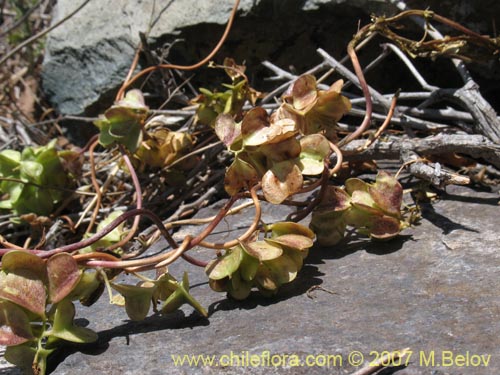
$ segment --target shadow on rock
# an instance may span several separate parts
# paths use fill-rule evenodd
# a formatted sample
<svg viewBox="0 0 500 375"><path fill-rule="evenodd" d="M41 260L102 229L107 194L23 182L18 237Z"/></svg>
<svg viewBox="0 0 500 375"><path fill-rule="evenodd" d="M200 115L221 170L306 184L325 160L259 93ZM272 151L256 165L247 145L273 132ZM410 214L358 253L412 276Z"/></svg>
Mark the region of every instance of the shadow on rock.
<svg viewBox="0 0 500 375"><path fill-rule="evenodd" d="M319 272L318 268L307 263L308 263L309 257L308 257L305 264L293 282L284 285L279 289L278 294L270 298L266 298L254 290L247 299L240 301L227 297L211 304L208 309L209 315L210 316L220 311L230 311L240 309L250 310L260 306L269 306L294 297L307 293L311 288L322 284L323 280L319 278L325 274Z"/></svg>
<svg viewBox="0 0 500 375"><path fill-rule="evenodd" d="M130 336L157 331L177 329L190 328L197 326L209 326L209 321L194 310L188 317L180 309L176 312L164 315L157 314L149 317L141 321L128 321L124 324L110 329L98 332L98 341L88 344L73 344L68 342L65 346L59 349L49 357L47 373L49 374L54 371L60 363L64 362L66 358L75 353L80 352L87 355L98 356L108 350L110 341L118 337L125 337L128 345ZM86 319L76 319L80 326L88 325Z"/></svg>
<svg viewBox="0 0 500 375"><path fill-rule="evenodd" d="M445 235L450 233L455 230L463 230L476 233L480 233L478 230L456 222L441 214L437 212L432 204L426 203L420 205L422 218L427 220L434 225L442 230Z"/></svg>
<svg viewBox="0 0 500 375"><path fill-rule="evenodd" d="M328 247L324 247L316 246L310 251L310 255L307 259L307 263L316 264L323 264L325 259L336 260L363 250L374 255L386 255L401 250L405 242L412 239L412 235L400 235L388 241L374 241L367 238L354 235L334 246Z"/></svg>

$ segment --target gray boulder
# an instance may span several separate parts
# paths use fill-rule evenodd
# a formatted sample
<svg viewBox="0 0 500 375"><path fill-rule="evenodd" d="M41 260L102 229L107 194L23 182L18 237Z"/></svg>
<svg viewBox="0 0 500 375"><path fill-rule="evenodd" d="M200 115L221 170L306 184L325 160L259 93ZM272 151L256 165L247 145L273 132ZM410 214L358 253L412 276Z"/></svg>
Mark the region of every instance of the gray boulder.
<svg viewBox="0 0 500 375"><path fill-rule="evenodd" d="M172 41L179 38L185 39L185 43L180 43L178 56L188 64L196 62L212 49L219 38L230 14L233 4L232 0L191 0L157 1L153 10L154 1L129 0L118 0L111 2L90 1L80 12L49 34L43 68L43 89L56 109L63 114L93 114L110 104L116 90L124 80L140 40L139 33L148 31L150 23L149 39L153 45ZM276 1L266 0L242 0L239 7L239 14L228 41L228 47L218 55L219 60L228 55L239 60L250 60L257 65L264 59L271 59L289 63L284 66L306 61L310 64L316 58L315 49L329 40L338 41L339 32L343 39L348 40L355 31L359 16L367 17L370 11L381 7L379 1L367 0L350 1L348 6L341 0ZM54 23L78 7L73 0L59 0L55 9ZM337 46L339 51L345 48L344 43Z"/></svg>

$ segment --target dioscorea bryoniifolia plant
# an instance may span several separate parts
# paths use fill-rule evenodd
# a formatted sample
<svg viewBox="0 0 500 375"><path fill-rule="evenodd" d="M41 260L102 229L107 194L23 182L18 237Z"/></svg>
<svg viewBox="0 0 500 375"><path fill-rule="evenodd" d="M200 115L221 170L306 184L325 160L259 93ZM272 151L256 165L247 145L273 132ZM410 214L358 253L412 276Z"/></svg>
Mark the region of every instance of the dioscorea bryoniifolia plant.
<svg viewBox="0 0 500 375"><path fill-rule="evenodd" d="M302 188L304 175L320 175L326 166L324 162L330 153L330 145L327 137L334 138L336 122L350 109L349 100L340 94L341 81L334 83L328 91L316 89L316 79L310 75L303 75L295 81L278 110L270 115L261 107L256 107L247 112L241 122L236 122L229 114L221 114L215 120L215 133L234 155L234 160L226 172L225 181L225 191L232 196L242 190L261 182L264 195L268 202L279 204Z"/></svg>
<svg viewBox="0 0 500 375"><path fill-rule="evenodd" d="M214 290L220 292L224 291L234 298L240 300L247 298L253 288L257 288L263 295L271 296L277 293L279 287L294 280L303 264L303 260L307 255L309 250L313 245L314 233L308 228L293 222L279 222L270 225L264 229L270 233L270 237L266 237L262 240L255 239L247 241L227 250L225 254L209 263L206 267L206 271L210 286Z"/></svg>

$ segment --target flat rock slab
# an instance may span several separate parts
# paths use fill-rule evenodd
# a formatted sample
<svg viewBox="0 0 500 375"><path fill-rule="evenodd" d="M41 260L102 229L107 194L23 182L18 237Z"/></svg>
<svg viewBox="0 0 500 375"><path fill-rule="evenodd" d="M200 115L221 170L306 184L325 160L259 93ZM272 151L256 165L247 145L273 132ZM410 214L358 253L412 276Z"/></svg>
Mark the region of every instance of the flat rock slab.
<svg viewBox="0 0 500 375"><path fill-rule="evenodd" d="M400 237L390 242L376 243L362 239L334 248L313 248L302 271L293 283L282 288L275 299L267 299L253 293L247 301L239 302L227 299L225 295L211 291L202 270L180 261L171 267L170 272L180 279L184 270L189 272L194 297L209 311L209 318L205 319L188 307L166 316L153 316L142 322L129 322L122 308L108 305L105 295L91 308L78 308L77 317L100 334L98 343L82 347L69 347L52 359L53 374L244 374L350 374L359 368L349 363L360 359L363 365L376 358L380 353L409 347L412 351L408 365L384 370L382 374L500 374L500 259L498 194L478 192L465 188L454 188L431 207L424 207L422 224L404 231ZM223 241L233 238L253 216L250 209L221 223L212 239ZM214 365L175 365L171 355L215 355ZM266 206L265 222L284 218L287 208ZM221 204L203 211L200 216L207 216L217 211ZM196 249L192 254L205 259L209 251ZM305 360L317 360L317 366L308 367ZM187 228L177 236L192 232L200 229ZM293 358L299 358L303 365L294 366Z"/></svg>

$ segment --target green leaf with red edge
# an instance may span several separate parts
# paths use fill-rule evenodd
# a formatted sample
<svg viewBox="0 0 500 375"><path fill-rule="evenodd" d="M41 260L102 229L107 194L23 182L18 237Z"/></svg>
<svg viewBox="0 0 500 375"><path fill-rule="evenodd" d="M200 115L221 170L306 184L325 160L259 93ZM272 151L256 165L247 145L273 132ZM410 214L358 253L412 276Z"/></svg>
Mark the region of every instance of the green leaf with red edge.
<svg viewBox="0 0 500 375"><path fill-rule="evenodd" d="M277 143L267 144L261 145L258 150L270 161L275 162L279 162L283 161L292 160L300 156L301 150L301 145L299 141L294 137L289 138Z"/></svg>
<svg viewBox="0 0 500 375"><path fill-rule="evenodd" d="M8 273L14 273L18 271L28 270L31 272L44 282L47 282L47 272L46 268L45 261L36 255L24 250L12 250L5 254L2 258L2 270Z"/></svg>
<svg viewBox="0 0 500 375"><path fill-rule="evenodd" d="M148 108L145 104L144 97L142 93L139 89L132 89L126 93L124 98L116 103L116 106L121 107L125 107L133 109L138 113L146 113L147 115Z"/></svg>
<svg viewBox="0 0 500 375"><path fill-rule="evenodd" d="M49 291L49 298L52 303L57 303L67 296L78 284L82 275L82 272L79 268L77 263L71 255L67 253L60 253L54 255L47 260L47 267Z"/></svg>
<svg viewBox="0 0 500 375"><path fill-rule="evenodd" d="M401 229L399 220L395 218L388 216L382 216L374 220L370 228L370 237L381 240L387 240L393 238L399 234Z"/></svg>
<svg viewBox="0 0 500 375"><path fill-rule="evenodd" d="M328 185L322 200L316 209L318 211L345 211L351 207L351 198L346 191L340 188L334 186Z"/></svg>
<svg viewBox="0 0 500 375"><path fill-rule="evenodd" d="M313 246L313 240L309 237L297 234L286 234L269 239L265 239L266 242L283 246L287 248L301 251L305 251Z"/></svg>
<svg viewBox="0 0 500 375"><path fill-rule="evenodd" d="M324 160L330 153L330 146L328 141L322 134L311 134L300 139L301 152L299 158L299 165L303 175L317 175L322 173L325 167Z"/></svg>
<svg viewBox="0 0 500 375"><path fill-rule="evenodd" d="M279 245L266 242L267 241L256 241L252 242L241 244L246 253L259 260L260 262L275 259L281 256L283 252L282 248Z"/></svg>
<svg viewBox="0 0 500 375"><path fill-rule="evenodd" d="M380 171L377 175L375 183L369 187L369 192L376 205L385 212L390 215L398 218L402 215L400 211L403 197L403 190L401 185L396 178L393 177L386 172Z"/></svg>
<svg viewBox="0 0 500 375"><path fill-rule="evenodd" d="M13 303L8 301L0 301L0 345L10 346L13 345L18 345L31 340L35 338L32 333L29 318L25 311L20 307Z"/></svg>
<svg viewBox="0 0 500 375"><path fill-rule="evenodd" d="M227 170L225 175L224 184L225 191L231 196L236 194L242 190L250 187L254 185L258 182L259 178L256 169L249 163L245 161L238 157L237 156L233 162Z"/></svg>
<svg viewBox="0 0 500 375"><path fill-rule="evenodd" d="M262 178L262 190L267 201L274 204L279 204L289 197L297 192L302 188L303 180L302 174L298 166L292 161L283 161L273 165L271 169L266 172Z"/></svg>
<svg viewBox="0 0 500 375"><path fill-rule="evenodd" d="M296 133L296 129L295 122L291 119L287 118L271 121L265 109L261 107L255 107L248 112L243 119L241 126L241 133L244 145L247 146L257 146L270 143L277 143L294 136Z"/></svg>
<svg viewBox="0 0 500 375"><path fill-rule="evenodd" d="M47 297L44 283L46 282L47 276L43 265L42 269L43 260L33 254L22 251L13 250L4 255L2 261L2 270L0 273L0 298L10 301L40 316L45 316L46 297Z"/></svg>
<svg viewBox="0 0 500 375"><path fill-rule="evenodd" d="M52 329L48 333L48 335L72 342L81 343L88 343L95 342L98 338L97 333L87 328L74 325L75 308L72 302L66 299L62 299L58 304L55 310Z"/></svg>
<svg viewBox="0 0 500 375"><path fill-rule="evenodd" d="M232 116L228 114L220 114L215 120L214 129L216 134L223 143L229 148L237 139L241 138L241 124L234 121Z"/></svg>
<svg viewBox="0 0 500 375"><path fill-rule="evenodd" d="M206 266L205 271L207 275L210 279L218 280L222 279L226 277L230 277L239 267L241 263L242 259L242 254L243 250L239 245L227 251L225 255L214 260L213 260Z"/></svg>
<svg viewBox="0 0 500 375"><path fill-rule="evenodd" d="M316 79L313 75L306 74L299 77L292 85L291 93L293 106L296 110L301 111L306 110L315 104L318 95L317 90L317 86Z"/></svg>
<svg viewBox="0 0 500 375"><path fill-rule="evenodd" d="M314 239L315 233L305 226L294 222L277 222L266 226L266 230L271 230L272 238L277 237L283 235L292 234L296 234L300 235L305 236L311 239Z"/></svg>

